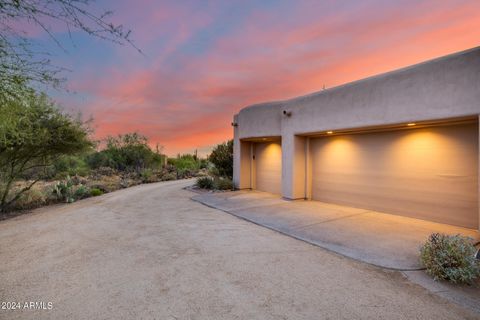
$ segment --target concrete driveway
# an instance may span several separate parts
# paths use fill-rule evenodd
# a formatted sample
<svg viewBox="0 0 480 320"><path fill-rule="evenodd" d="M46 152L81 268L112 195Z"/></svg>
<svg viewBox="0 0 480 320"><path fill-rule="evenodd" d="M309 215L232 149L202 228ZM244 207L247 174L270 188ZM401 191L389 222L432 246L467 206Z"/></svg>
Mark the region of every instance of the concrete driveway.
<svg viewBox="0 0 480 320"><path fill-rule="evenodd" d="M0 319L373 319L475 319L477 315L448 302L411 283L397 271L388 271L346 258L245 221L190 200L192 193L181 189L192 181L177 181L139 186L71 204L46 208L0 223L0 301L36 302L53 302L52 310L0 310Z"/></svg>
<svg viewBox="0 0 480 320"><path fill-rule="evenodd" d="M313 201L288 201L283 199L278 195L257 191L244 191L213 193L206 193L194 196L193 199L207 205L230 213L250 221L352 258L384 268L406 271L418 270L422 268L419 261L419 248L432 233L460 234L471 237L474 243L480 241L480 235L478 231L459 227L362 209Z"/></svg>

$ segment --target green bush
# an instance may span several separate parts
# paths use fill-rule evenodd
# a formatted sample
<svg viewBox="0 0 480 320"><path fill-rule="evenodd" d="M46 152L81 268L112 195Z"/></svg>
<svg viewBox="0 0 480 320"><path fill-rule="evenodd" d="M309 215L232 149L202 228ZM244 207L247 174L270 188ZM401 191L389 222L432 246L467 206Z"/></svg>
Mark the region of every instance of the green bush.
<svg viewBox="0 0 480 320"><path fill-rule="evenodd" d="M109 167L121 171L135 172L139 173L146 168L157 169L161 167L163 163L164 157L150 148L147 138L137 133L129 133L115 137L109 137L106 142L106 148L98 152L91 154L87 157L87 163L93 170L102 167Z"/></svg>
<svg viewBox="0 0 480 320"><path fill-rule="evenodd" d="M52 177L61 178L59 179L64 179L68 176L74 176L76 175L84 177L88 175L90 171L89 167L85 161L82 156L62 156L54 162L53 167Z"/></svg>
<svg viewBox="0 0 480 320"><path fill-rule="evenodd" d="M177 178L180 179L184 179L191 178L195 176L196 176L197 172L196 170L184 169L179 169L177 173Z"/></svg>
<svg viewBox="0 0 480 320"><path fill-rule="evenodd" d="M103 194L103 191L97 188L92 188L90 191L90 195L94 197L97 196L99 196Z"/></svg>
<svg viewBox="0 0 480 320"><path fill-rule="evenodd" d="M196 182L196 186L203 189L207 189L210 190L215 188L215 184L214 180L210 177L206 176L202 177L197 178Z"/></svg>
<svg viewBox="0 0 480 320"><path fill-rule="evenodd" d="M143 183L146 183L155 182L155 177L153 171L150 169L143 169L140 173L140 177Z"/></svg>
<svg viewBox="0 0 480 320"><path fill-rule="evenodd" d="M233 176L233 140L229 140L229 141L218 145L214 148L208 158L209 161L214 165L219 176L223 177L232 178Z"/></svg>
<svg viewBox="0 0 480 320"><path fill-rule="evenodd" d="M219 179L215 179L215 189L222 190L232 190L233 188L233 184L231 179L227 178L217 178Z"/></svg>
<svg viewBox="0 0 480 320"><path fill-rule="evenodd" d="M88 165L91 169L96 169L108 167L109 168L117 168L117 164L110 154L110 153L105 150L100 151L92 153L86 157L86 161Z"/></svg>
<svg viewBox="0 0 480 320"><path fill-rule="evenodd" d="M191 172L196 171L200 169L201 161L194 155L189 154L185 154L183 155L179 155L175 158L169 158L168 160L168 164L173 166L175 167L177 171L181 172L187 170Z"/></svg>
<svg viewBox="0 0 480 320"><path fill-rule="evenodd" d="M436 233L433 233L420 250L420 258L421 262L425 267L428 274L432 276L435 280L446 280L455 283L470 283L480 275L480 266L479 261L475 259L474 255L476 251L475 247L471 244L471 238L455 235L454 236Z"/></svg>
<svg viewBox="0 0 480 320"><path fill-rule="evenodd" d="M90 191L86 186L82 185L80 185L74 192L74 198L75 200L79 200L87 197L90 196Z"/></svg>

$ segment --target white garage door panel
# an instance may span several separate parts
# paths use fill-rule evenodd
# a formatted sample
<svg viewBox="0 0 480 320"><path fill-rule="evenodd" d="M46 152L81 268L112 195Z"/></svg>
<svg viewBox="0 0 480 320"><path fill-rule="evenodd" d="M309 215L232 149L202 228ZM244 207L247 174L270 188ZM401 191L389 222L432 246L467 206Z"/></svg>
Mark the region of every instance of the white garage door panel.
<svg viewBox="0 0 480 320"><path fill-rule="evenodd" d="M272 142L274 143L257 143L255 146L255 160L256 184L255 188L258 190L277 194L281 194L281 169L282 171L281 162L281 147L280 143Z"/></svg>
<svg viewBox="0 0 480 320"><path fill-rule="evenodd" d="M312 197L316 200L347 205L419 218L472 228L478 228L477 182L478 172L478 124L438 127L431 128L319 138L311 140L312 160Z"/></svg>

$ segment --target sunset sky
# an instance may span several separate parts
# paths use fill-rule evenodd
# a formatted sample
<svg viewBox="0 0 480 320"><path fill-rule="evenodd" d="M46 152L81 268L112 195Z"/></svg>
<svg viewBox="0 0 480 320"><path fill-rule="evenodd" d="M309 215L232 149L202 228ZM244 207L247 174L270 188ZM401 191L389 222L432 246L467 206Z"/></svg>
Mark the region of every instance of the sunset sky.
<svg viewBox="0 0 480 320"><path fill-rule="evenodd" d="M215 144L232 138L231 120L234 114L247 105L264 101L284 99L320 90L324 85L328 88L344 83L480 45L480 1L442 0L398 0L276 1L268 0L214 1L104 0L94 3L95 7L111 9L115 12L113 20L133 30L132 39L145 55L139 54L133 47L117 45L74 33L72 43L62 28L53 31L66 43L65 50L61 50L44 34L32 35L54 52L53 62L72 70L65 74L70 92L52 91L52 95L68 109L81 111L84 116L93 116L96 137L100 138L113 134L137 131L148 136L153 144L158 143L164 146L164 152L170 155L198 150L203 155Z"/></svg>

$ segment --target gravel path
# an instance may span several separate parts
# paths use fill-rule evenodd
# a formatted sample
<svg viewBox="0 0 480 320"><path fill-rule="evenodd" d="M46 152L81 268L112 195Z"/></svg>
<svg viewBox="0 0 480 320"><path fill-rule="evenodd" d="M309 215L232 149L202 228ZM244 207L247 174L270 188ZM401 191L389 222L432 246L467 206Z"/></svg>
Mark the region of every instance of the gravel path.
<svg viewBox="0 0 480 320"><path fill-rule="evenodd" d="M192 193L182 189L192 181L174 181L139 186L71 204L44 208L0 223L0 301L20 301L22 310L0 310L0 319L464 319L476 319L477 316L432 294L408 281L399 272L387 271L345 258L316 247L242 220L190 200ZM43 304L23 308L25 302L44 302L47 309L52 302L52 310L32 310Z"/></svg>

